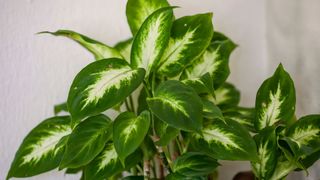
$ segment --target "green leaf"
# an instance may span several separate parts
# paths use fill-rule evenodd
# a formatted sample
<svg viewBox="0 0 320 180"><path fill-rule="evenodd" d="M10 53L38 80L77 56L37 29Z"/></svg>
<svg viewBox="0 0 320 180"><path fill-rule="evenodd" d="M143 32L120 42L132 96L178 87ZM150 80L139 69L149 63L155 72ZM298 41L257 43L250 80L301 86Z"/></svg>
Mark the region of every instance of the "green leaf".
<svg viewBox="0 0 320 180"><path fill-rule="evenodd" d="M12 177L28 177L40 174L49 171L58 167L64 151L64 146L60 142L65 136L69 135L72 131L70 125L70 117L66 116L57 116L45 120L35 127L25 138L19 148L11 165L7 178L8 179Z"/></svg>
<svg viewBox="0 0 320 180"><path fill-rule="evenodd" d="M239 90L235 88L235 86L230 83L224 83L217 89L216 89L214 93L215 97L216 98L212 98L210 95L208 98L210 100L216 105L222 109L224 109L237 106L239 104L240 100L240 94Z"/></svg>
<svg viewBox="0 0 320 180"><path fill-rule="evenodd" d="M203 105L203 116L208 119L213 119L218 118L222 120L224 120L224 119L223 115L221 111L215 104L208 100L204 99L202 99Z"/></svg>
<svg viewBox="0 0 320 180"><path fill-rule="evenodd" d="M67 104L65 101L64 103L58 104L54 106L54 114L57 115L61 112L68 112L68 109Z"/></svg>
<svg viewBox="0 0 320 180"><path fill-rule="evenodd" d="M258 152L259 161L255 162L252 162L251 164L256 175L259 179L269 179L272 175L275 169L277 162L277 155L278 157L277 150L278 146L277 145L277 138L275 130L273 127L269 127L259 132L259 133L255 138L257 146Z"/></svg>
<svg viewBox="0 0 320 180"><path fill-rule="evenodd" d="M320 115L309 115L301 118L297 121L291 126L287 129L285 134L287 138L291 140L296 143L297 147L294 149L298 149L299 153L302 157L303 158L319 150L320 150Z"/></svg>
<svg viewBox="0 0 320 180"><path fill-rule="evenodd" d="M209 73L207 73L205 74L199 78L190 79L186 79L182 81L185 84L193 88L197 93L198 94L208 94L214 96L214 90L213 81Z"/></svg>
<svg viewBox="0 0 320 180"><path fill-rule="evenodd" d="M114 144L116 151L120 158L121 162L124 162L126 157L135 151L140 145L144 139L149 129L150 123L150 114L148 111L144 111L137 117L134 113L130 112L125 112L121 114L115 119L113 127L113 134Z"/></svg>
<svg viewBox="0 0 320 180"><path fill-rule="evenodd" d="M200 98L193 89L176 80L171 80L161 83L155 92L154 97L150 98L147 98L147 102L152 112L161 120L169 124L170 126L187 131L195 131L199 132L202 128L202 110L203 106Z"/></svg>
<svg viewBox="0 0 320 180"><path fill-rule="evenodd" d="M118 156L114 147L113 143L107 143L107 144L102 152L88 165L86 167L84 172L86 180L103 180L123 171L128 169L135 165L141 160L142 156L142 155L141 151L136 151L132 154L127 157L125 161L125 167L123 167Z"/></svg>
<svg viewBox="0 0 320 180"><path fill-rule="evenodd" d="M107 140L111 137L112 133L110 126L112 122L107 116L103 115L98 115L90 117L78 124L71 134L68 140L63 158L60 164L61 169L68 167L69 168L77 168L83 166L87 164L97 156L103 149Z"/></svg>
<svg viewBox="0 0 320 180"><path fill-rule="evenodd" d="M257 154L256 145L253 139L250 135L248 131L240 124L232 120L226 119L225 118L225 122L219 119L214 119L211 124L205 127L202 131L203 136L199 135L195 135L195 146L200 150L198 151L204 152L213 157L217 159L226 160L246 160L257 161Z"/></svg>
<svg viewBox="0 0 320 180"><path fill-rule="evenodd" d="M290 120L294 114L295 110L295 104L296 100L295 95L295 90L293 82L290 76L283 68L281 64L280 64L275 72L273 76L264 81L258 91L256 98L256 119L254 123L257 130L260 130L268 126L271 126L276 123L281 122L285 123L285 122Z"/></svg>
<svg viewBox="0 0 320 180"><path fill-rule="evenodd" d="M230 73L229 63L229 59L231 52L235 49L237 45L232 42L231 40L220 33L214 32L213 39L212 37L211 43L207 49L199 59L198 59L187 68L185 70L183 76L190 79L202 77L205 73L209 73L213 77L214 87L220 87L226 80ZM221 37L219 38L215 36Z"/></svg>
<svg viewBox="0 0 320 180"><path fill-rule="evenodd" d="M273 174L270 178L270 180L280 180L284 178L292 171L297 168L294 162L289 161L283 156L279 156L278 161L277 159L277 164L275 168L275 170Z"/></svg>
<svg viewBox="0 0 320 180"><path fill-rule="evenodd" d="M185 67L190 64L202 54L206 49L209 45L213 34L212 13L207 13L205 14L199 14L191 16L186 16L178 19L173 23L171 32L171 36L168 47L165 52L161 60L161 65L158 71L160 74L169 77L173 77L177 75L182 72Z"/></svg>
<svg viewBox="0 0 320 180"><path fill-rule="evenodd" d="M73 82L69 92L68 101L68 107L74 121L78 121L83 118L87 116L98 114L125 100L125 98L129 95L140 85L144 78L145 71L142 69L131 69L127 62L120 59L113 58L109 59L101 60L92 63L87 66L78 73Z"/></svg>
<svg viewBox="0 0 320 180"><path fill-rule="evenodd" d="M44 31L39 33L48 33L57 36L62 36L67 37L73 40L78 43L83 47L89 51L93 54L96 60L104 59L109 58L122 58L121 54L115 49L102 43L92 39L86 36L76 32L69 30L59 30L55 32Z"/></svg>
<svg viewBox="0 0 320 180"><path fill-rule="evenodd" d="M148 105L146 99L147 98L146 87L143 87L140 92L138 99L138 106L137 110L138 114L139 114L145 110L149 109L148 108Z"/></svg>
<svg viewBox="0 0 320 180"><path fill-rule="evenodd" d="M227 110L223 112L223 116L225 117L233 120L236 121L247 128L249 130L252 132L255 132L254 124L253 124L255 117L255 110L254 108L240 107L232 107L234 108L227 109Z"/></svg>
<svg viewBox="0 0 320 180"><path fill-rule="evenodd" d="M180 156L174 161L173 166L172 168L174 173L178 173L185 176L189 177L200 176L204 176L209 174L213 172L219 165L219 164L216 159L214 159L204 154L197 152L189 152Z"/></svg>
<svg viewBox="0 0 320 180"><path fill-rule="evenodd" d="M128 39L124 41L117 43L114 48L118 50L124 59L129 63L130 63L130 56L132 44L132 39L134 38L129 38L131 39Z"/></svg>
<svg viewBox="0 0 320 180"><path fill-rule="evenodd" d="M180 130L168 125L167 123L155 117L154 119L155 127L156 134L158 135L160 139L154 143L157 145L160 146L165 146L169 144L173 139L179 135L180 131Z"/></svg>
<svg viewBox="0 0 320 180"><path fill-rule="evenodd" d="M162 8L156 11L149 16L142 25L135 37L133 41L131 52L131 63L132 67L136 68L140 67L146 69L146 76L148 77L149 75L154 69L158 64L163 53L168 43L170 35L170 31L172 23L173 16L172 7L165 7L167 8Z"/></svg>
<svg viewBox="0 0 320 180"><path fill-rule="evenodd" d="M161 8L170 6L168 2L165 0L145 1L147 0L128 0L126 7L126 11L127 19L129 25L132 33L134 35L136 34L143 23L147 18L150 15L155 11Z"/></svg>

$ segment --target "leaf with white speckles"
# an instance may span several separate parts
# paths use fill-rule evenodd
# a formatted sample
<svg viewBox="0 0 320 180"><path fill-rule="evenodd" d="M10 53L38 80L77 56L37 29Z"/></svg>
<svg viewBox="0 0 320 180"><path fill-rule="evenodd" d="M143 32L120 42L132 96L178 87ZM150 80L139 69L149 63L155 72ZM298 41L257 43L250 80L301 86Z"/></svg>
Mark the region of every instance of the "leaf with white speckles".
<svg viewBox="0 0 320 180"><path fill-rule="evenodd" d="M19 148L15 156L15 158L12 164L9 172L7 178L14 177L28 177L40 174L47 171L57 168L61 160L64 150L64 144L59 143L67 136L71 133L70 121L70 117L66 116L58 116L51 118L47 119L42 122L31 131L25 138Z"/></svg>
<svg viewBox="0 0 320 180"><path fill-rule="evenodd" d="M124 163L125 162L125 158L136 150L140 145L143 141L149 129L150 123L150 114L148 111L144 111L137 117L134 113L130 112L126 112L122 113L115 119L113 127L113 132L114 146L118 155L119 155L120 161Z"/></svg>
<svg viewBox="0 0 320 180"><path fill-rule="evenodd" d="M257 130L260 130L268 126L271 126L279 122L285 123L289 121L294 114L295 110L295 103L296 101L294 84L289 74L284 70L282 65L280 64L275 72L273 76L264 81L258 91L256 98L256 118L254 123Z"/></svg>
<svg viewBox="0 0 320 180"><path fill-rule="evenodd" d="M94 115L100 113L125 100L125 98L133 92L142 82L144 78L145 71L141 68L137 69L132 69L126 61L120 59L112 58L111 59L107 59L96 61L92 63L87 66L82 70L78 74L75 78L70 89L68 99L68 107L71 114L74 122L78 122L78 121L87 116Z"/></svg>

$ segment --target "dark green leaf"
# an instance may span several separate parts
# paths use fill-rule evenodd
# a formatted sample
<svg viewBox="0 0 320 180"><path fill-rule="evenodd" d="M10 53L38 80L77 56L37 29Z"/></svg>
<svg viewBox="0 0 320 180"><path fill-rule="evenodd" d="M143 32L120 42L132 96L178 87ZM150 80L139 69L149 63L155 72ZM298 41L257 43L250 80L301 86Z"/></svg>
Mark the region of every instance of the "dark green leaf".
<svg viewBox="0 0 320 180"><path fill-rule="evenodd" d="M209 73L207 73L205 74L199 78L190 79L186 79L182 81L185 84L193 88L197 93L198 94L206 94L213 95L214 97L214 92L213 81Z"/></svg>
<svg viewBox="0 0 320 180"><path fill-rule="evenodd" d="M247 128L252 132L255 132L254 124L253 124L255 117L255 110L254 108L240 107L232 107L234 108L227 109L227 110L223 112L224 117L231 119L235 121L236 121L241 124Z"/></svg>
<svg viewBox="0 0 320 180"><path fill-rule="evenodd" d="M56 115L60 113L61 112L68 112L68 109L67 104L65 101L64 103L58 104L54 106L54 114Z"/></svg>
<svg viewBox="0 0 320 180"><path fill-rule="evenodd" d="M224 119L223 115L221 111L215 104L208 100L204 99L202 99L203 105L203 116L208 119L213 119L218 118L222 120L224 120Z"/></svg>
<svg viewBox="0 0 320 180"><path fill-rule="evenodd" d="M134 38L129 38L131 39L128 39L124 41L122 41L116 44L114 48L118 50L124 59L129 63L130 63L130 56L132 44L132 39Z"/></svg>
<svg viewBox="0 0 320 180"><path fill-rule="evenodd" d="M239 90L235 88L235 86L230 83L224 83L217 89L216 89L214 93L215 97L216 98L212 98L210 95L208 99L212 101L212 102L223 110L227 108L234 107L238 105L240 101L240 94Z"/></svg>
<svg viewBox="0 0 320 180"><path fill-rule="evenodd" d="M169 144L173 139L179 135L180 130L170 126L165 122L157 118L154 119L155 123L155 129L156 133L159 137L160 139L155 143L159 146L165 146Z"/></svg>

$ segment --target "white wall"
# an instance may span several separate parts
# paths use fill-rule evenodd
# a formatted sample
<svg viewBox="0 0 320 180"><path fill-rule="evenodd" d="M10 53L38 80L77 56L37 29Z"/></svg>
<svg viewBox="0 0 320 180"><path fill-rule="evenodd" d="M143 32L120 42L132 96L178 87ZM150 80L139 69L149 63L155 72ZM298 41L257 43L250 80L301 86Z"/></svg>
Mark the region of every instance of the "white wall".
<svg viewBox="0 0 320 180"><path fill-rule="evenodd" d="M72 29L111 45L130 36L130 32L126 23L125 14L125 1L111 0L0 0L0 80L1 84L0 93L1 97L0 104L0 179L4 179L15 153L23 138L31 129L45 118L53 115L52 110L52 105L65 101L70 84L76 73L88 63L91 62L92 56L72 41L62 38L52 37L48 35L35 35L35 33L43 30ZM267 67L266 12L265 0L204 0L200 1L180 0L170 0L171 4L182 7L175 10L177 16L203 12L214 12L214 21L215 29L223 32L240 45L231 58L231 75L230 80L235 83L242 92L243 101L241 103L248 106L254 104L255 94L261 83L271 72ZM249 169L248 164L241 166L226 164L229 169L221 169L221 179L229 179L240 169ZM60 172L51 172L31 179L77 179L77 177L66 177Z"/></svg>

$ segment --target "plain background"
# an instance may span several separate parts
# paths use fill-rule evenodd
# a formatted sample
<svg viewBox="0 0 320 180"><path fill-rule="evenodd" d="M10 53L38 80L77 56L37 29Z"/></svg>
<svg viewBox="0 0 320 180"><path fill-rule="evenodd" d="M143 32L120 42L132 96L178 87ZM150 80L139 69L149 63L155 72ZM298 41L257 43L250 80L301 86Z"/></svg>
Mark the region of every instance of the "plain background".
<svg viewBox="0 0 320 180"><path fill-rule="evenodd" d="M4 179L16 151L24 137L30 130L44 119L53 115L53 105L65 101L71 83L75 75L87 64L92 61L93 57L78 45L68 39L54 37L47 35L34 35L40 31L47 30L54 31L58 29L71 29L111 45L130 37L130 32L126 21L125 10L126 0L0 0L0 127L0 179ZM199 13L208 12L214 12L213 22L215 29L223 32L240 45L231 56L231 74L229 81L233 82L242 92L242 105L253 106L256 92L263 80L270 76L278 64L282 62L293 78L296 84L297 98L297 115L301 115L313 113L320 113L320 87L319 83L320 71L320 51L320 0L214 0L169 0L172 5L177 5L182 7L174 11L177 17ZM236 172L249 169L249 165L245 163L224 162L225 166L221 170L221 179L231 179ZM53 171L30 179L78 179L78 176L66 176L61 172ZM310 173L309 179L316 179L320 177L315 168ZM300 174L296 174L289 179L301 179Z"/></svg>

